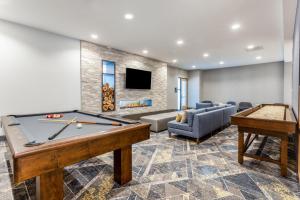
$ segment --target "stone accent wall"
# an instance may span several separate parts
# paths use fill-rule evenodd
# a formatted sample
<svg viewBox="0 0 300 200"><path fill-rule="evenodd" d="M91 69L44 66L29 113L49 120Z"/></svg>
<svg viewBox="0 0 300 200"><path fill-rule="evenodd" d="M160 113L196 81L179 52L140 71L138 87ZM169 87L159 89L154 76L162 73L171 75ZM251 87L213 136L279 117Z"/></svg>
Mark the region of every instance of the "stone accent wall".
<svg viewBox="0 0 300 200"><path fill-rule="evenodd" d="M108 112L112 114L116 113L123 114L162 110L167 109L167 65L166 63L118 50L109 48L84 41L81 41L81 94L82 110L92 112L101 112L101 97L102 75L102 60L108 60L116 62L116 112ZM127 67L144 70L152 71L152 81L151 90L143 90L125 89L125 72ZM140 100L145 98L152 99L153 106L149 107L121 109L119 109L119 100Z"/></svg>

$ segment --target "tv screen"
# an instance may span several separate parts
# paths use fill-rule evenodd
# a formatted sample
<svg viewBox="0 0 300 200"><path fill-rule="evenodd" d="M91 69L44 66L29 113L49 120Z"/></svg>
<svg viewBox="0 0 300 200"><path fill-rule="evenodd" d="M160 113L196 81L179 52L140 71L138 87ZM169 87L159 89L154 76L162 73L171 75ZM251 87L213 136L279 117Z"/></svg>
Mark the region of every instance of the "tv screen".
<svg viewBox="0 0 300 200"><path fill-rule="evenodd" d="M129 68L126 68L126 88L129 89L151 89L151 73L150 71L146 71Z"/></svg>

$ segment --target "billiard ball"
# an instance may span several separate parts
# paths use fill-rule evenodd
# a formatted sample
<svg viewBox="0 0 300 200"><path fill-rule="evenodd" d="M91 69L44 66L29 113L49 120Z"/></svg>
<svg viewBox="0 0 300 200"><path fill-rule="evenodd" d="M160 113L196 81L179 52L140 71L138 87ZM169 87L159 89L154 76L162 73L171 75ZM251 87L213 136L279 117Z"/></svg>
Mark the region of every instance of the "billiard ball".
<svg viewBox="0 0 300 200"><path fill-rule="evenodd" d="M79 129L83 128L82 127L82 124L81 123L77 123L76 127Z"/></svg>

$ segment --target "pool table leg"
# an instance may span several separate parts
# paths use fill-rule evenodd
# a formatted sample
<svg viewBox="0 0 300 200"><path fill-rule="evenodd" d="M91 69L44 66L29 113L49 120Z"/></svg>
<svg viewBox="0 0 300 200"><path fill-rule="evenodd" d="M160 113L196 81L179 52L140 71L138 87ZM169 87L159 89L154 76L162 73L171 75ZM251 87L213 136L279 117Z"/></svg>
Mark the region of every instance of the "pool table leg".
<svg viewBox="0 0 300 200"><path fill-rule="evenodd" d="M132 149L131 145L119 149L115 150L114 153L114 180L121 185L122 185L132 180Z"/></svg>
<svg viewBox="0 0 300 200"><path fill-rule="evenodd" d="M36 193L37 199L42 200L63 200L64 194L63 187L64 183L63 176L63 169L60 169L60 168L53 171L46 173L43 174L36 178Z"/></svg>

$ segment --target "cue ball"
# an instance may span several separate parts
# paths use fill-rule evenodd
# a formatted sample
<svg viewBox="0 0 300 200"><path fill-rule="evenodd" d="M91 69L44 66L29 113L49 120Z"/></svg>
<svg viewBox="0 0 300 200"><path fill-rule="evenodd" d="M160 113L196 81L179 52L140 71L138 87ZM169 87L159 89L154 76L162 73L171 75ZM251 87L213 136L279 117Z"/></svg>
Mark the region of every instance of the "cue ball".
<svg viewBox="0 0 300 200"><path fill-rule="evenodd" d="M79 129L82 128L82 124L81 123L77 123L76 127Z"/></svg>

